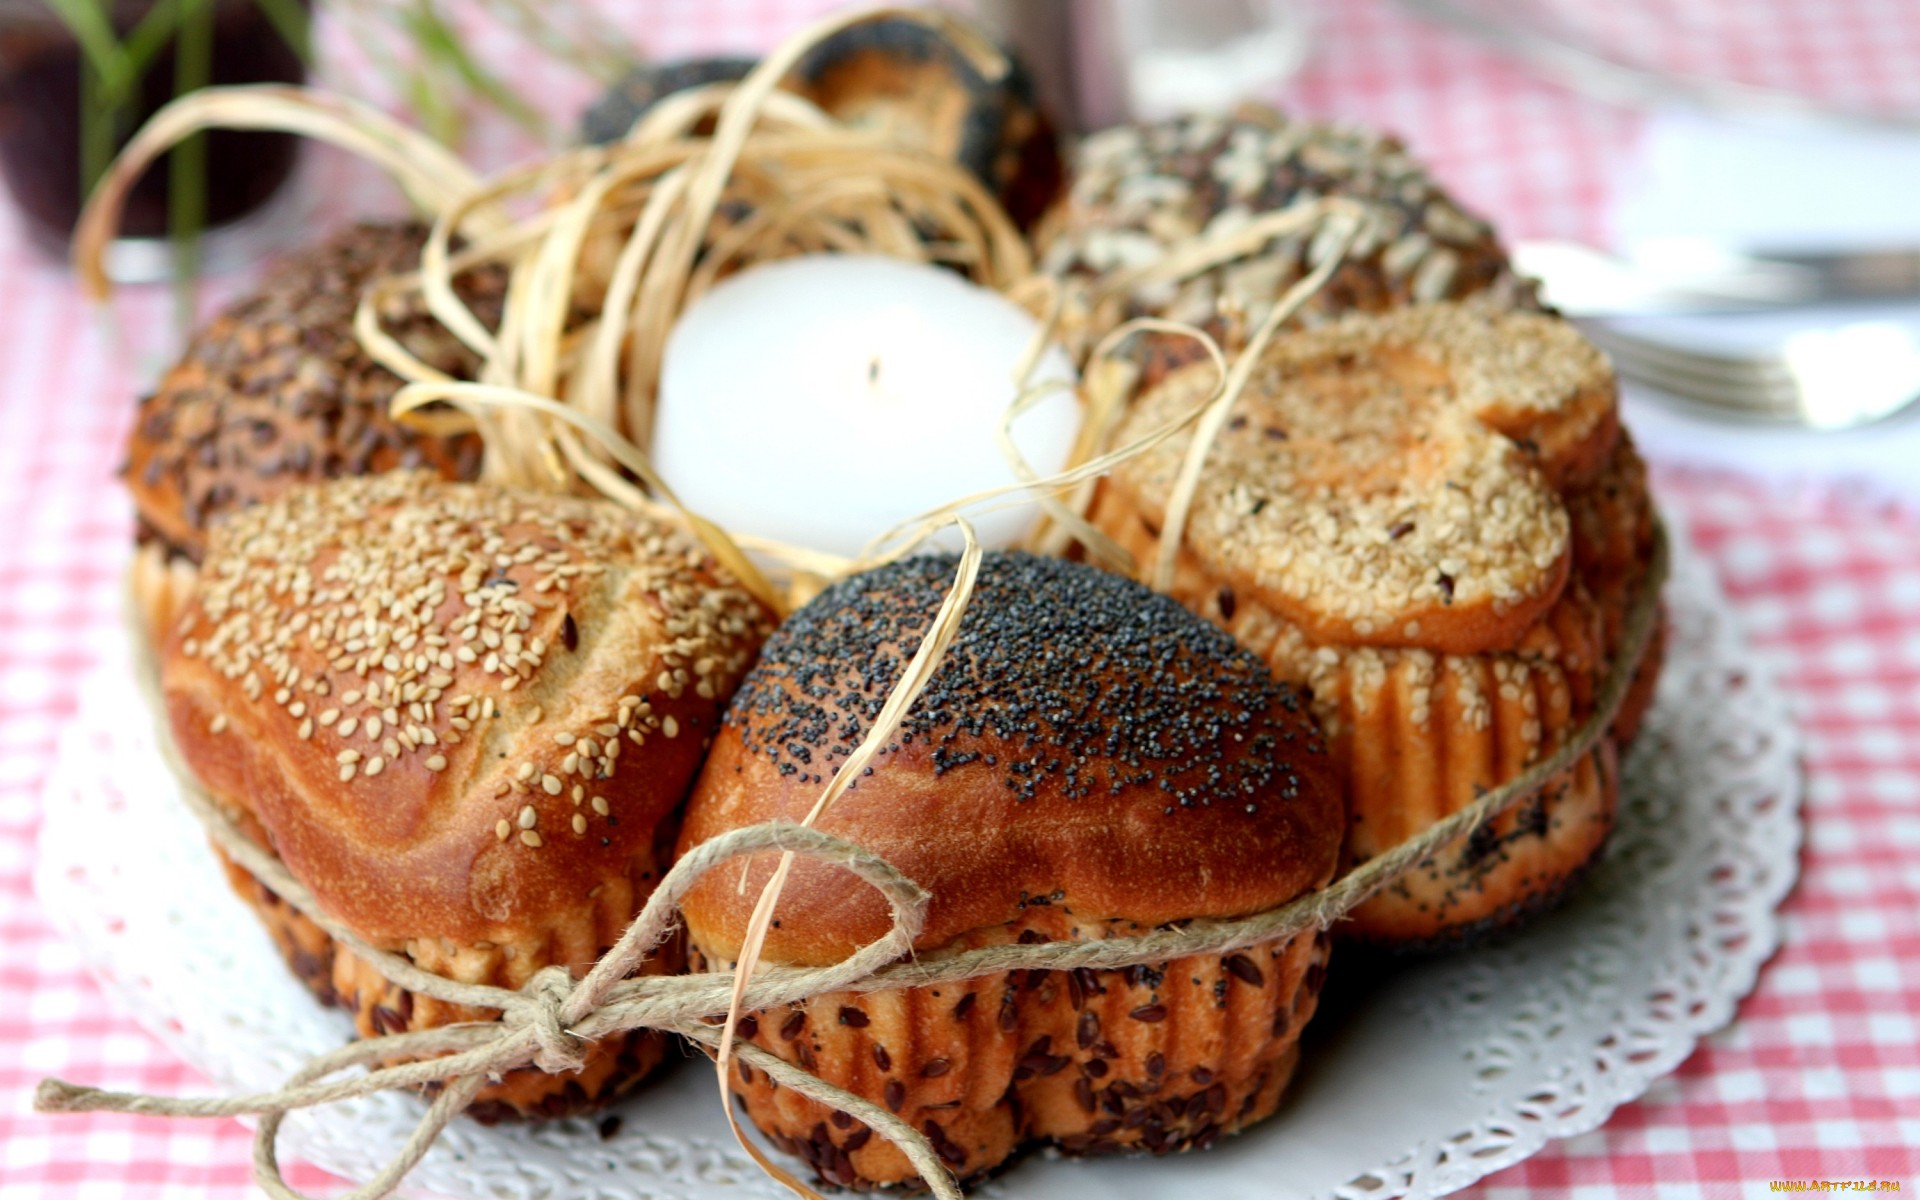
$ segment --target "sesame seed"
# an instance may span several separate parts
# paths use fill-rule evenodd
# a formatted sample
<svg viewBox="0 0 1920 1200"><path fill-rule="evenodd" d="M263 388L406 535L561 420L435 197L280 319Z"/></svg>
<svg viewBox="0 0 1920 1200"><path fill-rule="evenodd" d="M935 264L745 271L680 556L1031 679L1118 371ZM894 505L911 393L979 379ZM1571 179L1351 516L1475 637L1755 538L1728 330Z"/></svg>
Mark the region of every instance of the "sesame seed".
<svg viewBox="0 0 1920 1200"><path fill-rule="evenodd" d="M562 647L592 656L602 653L593 628L547 642L547 620L581 619L566 607L546 612L529 602L535 579L592 581L619 570L624 583L653 598L668 668L709 657L742 674L769 621L753 598L723 577L691 538L607 502L435 481L428 474L404 471L342 479L224 514L208 543L180 636L253 703L269 700L289 715L303 740L326 728L356 747L351 761L335 760L344 780L377 775L421 747L453 743L477 721L507 715L517 728L541 726L542 664ZM566 762L504 764L551 796L605 768L574 729L561 742ZM457 668L483 657L494 673L471 675L461 696L446 698ZM207 728L226 731L232 718L208 714ZM428 769L446 770L446 756L429 752ZM510 715L500 710L519 701L515 692L536 694ZM513 789L496 775L492 786Z"/></svg>
<svg viewBox="0 0 1920 1200"><path fill-rule="evenodd" d="M525 805L521 810L518 816L518 822L521 829L532 829L537 822L537 810L531 805Z"/></svg>
<svg viewBox="0 0 1920 1200"><path fill-rule="evenodd" d="M591 799L591 806L597 815L606 816L610 814L610 806L605 797L596 795Z"/></svg>
<svg viewBox="0 0 1920 1200"><path fill-rule="evenodd" d="M535 830L527 829L521 831L520 836L521 841L530 848L538 848L544 843L541 837Z"/></svg>
<svg viewBox="0 0 1920 1200"><path fill-rule="evenodd" d="M573 815L571 824L574 832L577 834L585 834L587 827L587 821L583 815L577 813Z"/></svg>
<svg viewBox="0 0 1920 1200"><path fill-rule="evenodd" d="M349 764L358 762L361 757L360 751L352 749L343 749L336 756L336 762L343 764Z"/></svg>
<svg viewBox="0 0 1920 1200"><path fill-rule="evenodd" d="M575 744L576 740L576 736L572 733L563 731L555 735L555 739L556 743L562 746L571 746Z"/></svg>
<svg viewBox="0 0 1920 1200"><path fill-rule="evenodd" d="M664 735L670 739L677 737L679 726L675 716L668 715L662 719L661 729Z"/></svg>
<svg viewBox="0 0 1920 1200"><path fill-rule="evenodd" d="M507 820L503 818L496 823L495 830L497 838L503 842L508 839L512 832L512 824Z"/></svg>
<svg viewBox="0 0 1920 1200"><path fill-rule="evenodd" d="M223 713L215 716L209 724L209 732L216 735L224 732L228 726L228 717Z"/></svg>

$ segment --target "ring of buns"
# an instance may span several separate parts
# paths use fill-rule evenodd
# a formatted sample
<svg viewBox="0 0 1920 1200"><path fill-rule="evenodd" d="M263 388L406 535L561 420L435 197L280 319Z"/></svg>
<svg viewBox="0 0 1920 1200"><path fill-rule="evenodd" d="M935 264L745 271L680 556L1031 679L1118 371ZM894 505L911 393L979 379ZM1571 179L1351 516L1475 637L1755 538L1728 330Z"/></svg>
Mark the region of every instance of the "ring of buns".
<svg viewBox="0 0 1920 1200"><path fill-rule="evenodd" d="M818 823L888 862L930 893L915 954L1119 938L1276 909L1473 804L1589 728L1647 581L1656 533L1643 467L1620 426L1609 364L1516 275L1488 225L1462 211L1391 138L1254 109L1111 129L1085 141L1071 189L1033 239L1063 291L1058 336L1079 355L1128 317L1191 322L1236 354L1286 291L1334 249L1327 229L1272 237L1245 256L1172 278L1141 271L1303 200L1337 196L1365 210L1344 260L1262 357L1212 446L1182 530L1167 596L1077 562L990 552L948 654L884 751ZM135 571L163 640L161 681L174 740L204 788L353 935L447 978L519 989L546 967L586 968L622 935L677 854L730 830L803 818L878 717L954 576L950 558L909 558L840 579L780 625L685 533L603 501L478 484L479 438L418 433L387 411L401 381L359 347L352 321L369 284L418 266L424 226L361 226L289 262L201 333L141 409L125 471L146 545ZM743 1017L739 1037L901 1116L961 1179L983 1175L1032 1142L1075 1154L1200 1149L1275 1112L1325 980L1331 933L1316 929L1240 949L1112 970L1000 970L950 985L827 993ZM1649 706L1661 657L1657 635L1609 732L1536 794L1434 854L1347 915L1342 933L1399 949L1452 943L1507 926L1559 897L1596 857L1614 821L1619 756ZM229 880L315 995L348 1008L366 1038L497 1016L408 992L230 859ZM865 1124L738 1061L731 1084L754 1123L828 1182L861 1188L914 1182L913 1163ZM887 932L893 914L847 871L797 858L758 953L788 967L833 964ZM664 1036L643 1028L593 1045L577 1072L511 1071L470 1108L481 1120L587 1111L633 1087L663 1060ZM778 854L704 880L685 899L686 934L649 955L644 971L733 970ZM1191 431L1125 461L1094 489L1089 518L1141 563L1153 561L1184 473ZM1183 340L1149 336L1116 446L1176 422L1216 387L1213 367ZM414 299L389 304L381 324L432 369L472 379L478 358ZM989 175L1052 185L1051 136L1028 106L1017 108ZM902 75L881 38L842 73L854 108L910 96L940 61ZM455 281L482 324L499 326L508 273L496 263ZM953 112L893 113L948 130Z"/></svg>

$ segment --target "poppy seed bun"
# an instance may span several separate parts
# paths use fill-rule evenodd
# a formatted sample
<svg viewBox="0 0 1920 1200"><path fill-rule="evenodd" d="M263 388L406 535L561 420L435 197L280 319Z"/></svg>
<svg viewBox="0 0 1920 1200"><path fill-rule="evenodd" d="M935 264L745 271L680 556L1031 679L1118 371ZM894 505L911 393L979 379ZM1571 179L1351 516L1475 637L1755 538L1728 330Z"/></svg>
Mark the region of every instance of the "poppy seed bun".
<svg viewBox="0 0 1920 1200"><path fill-rule="evenodd" d="M173 734L191 771L310 890L324 910L373 944L455 977L517 988L545 964L587 965L620 935L666 868L677 810L726 699L749 664L768 623L762 609L681 533L602 501L444 482L402 472L295 489L215 527L196 584L162 652L162 684ZM423 999L410 1007L412 1028L475 1016ZM380 1000L378 991L360 984L336 989L357 1008ZM341 948L334 977L366 979Z"/></svg>
<svg viewBox="0 0 1920 1200"><path fill-rule="evenodd" d="M1077 564L1018 553L988 554L956 642L902 725L896 743L836 803L819 824L878 853L934 894L919 949L933 949L968 931L1014 920L1028 897L1064 892L1082 915L1155 924L1198 917L1230 917L1272 908L1317 885L1330 867L1339 831L1324 750L1302 699L1224 635L1136 583ZM926 555L874 570L836 584L781 625L731 705L689 809L683 847L748 824L804 817L838 764L857 746L933 618L953 577L953 559ZM884 900L835 867L796 862L782 894L782 923L765 944L770 961L823 965L884 934L889 924ZM694 889L686 906L689 928L704 946L730 957L776 854L755 861L745 890L717 878Z"/></svg>
<svg viewBox="0 0 1920 1200"><path fill-rule="evenodd" d="M386 408L403 381L366 355L352 329L363 290L382 276L414 270L428 230L420 223L356 225L271 267L257 291L236 301L194 336L180 360L144 400L131 435L124 477L134 499L143 540L156 539L172 553L199 562L209 524L230 511L270 498L299 483L406 468L425 468L446 479L471 479L480 467L478 436L441 437L418 432L390 420ZM458 377L471 377L479 360L414 299L397 301L382 313L384 326L424 362ZM505 287L505 273L491 266L457 278L456 289L486 325L497 324Z"/></svg>
<svg viewBox="0 0 1920 1200"><path fill-rule="evenodd" d="M918 951L1129 936L1187 918L1234 917L1272 908L1324 884L1334 871L1344 821L1330 760L1300 698L1221 632L1136 583L1078 564L1014 553L988 553L955 641L894 742L818 824L884 857L932 893ZM1244 949L1116 970L1010 970L938 987L830 994L747 1018L741 1032L759 1045L901 1114L962 1178L991 1170L1027 1141L1048 1140L1070 1153L1199 1148L1272 1113L1291 1071L1324 974L1325 938L1308 932ZM801 816L866 732L933 618L954 573L952 558L911 559L840 581L779 628L732 704L689 805L682 849L737 827ZM912 1180L906 1158L859 1122L783 1089L744 1065L735 1083L754 1122L828 1181L856 1187ZM789 965L832 962L887 930L885 905L851 874L796 859L765 946L766 960ZM774 855L716 875L690 892L684 907L696 965L723 966L734 956Z"/></svg>

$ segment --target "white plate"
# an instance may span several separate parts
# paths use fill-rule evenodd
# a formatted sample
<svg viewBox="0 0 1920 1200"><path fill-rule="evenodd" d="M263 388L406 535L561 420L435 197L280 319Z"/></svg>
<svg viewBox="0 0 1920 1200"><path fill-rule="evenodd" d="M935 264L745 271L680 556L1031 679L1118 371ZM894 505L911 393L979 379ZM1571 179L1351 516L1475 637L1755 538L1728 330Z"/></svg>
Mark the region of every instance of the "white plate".
<svg viewBox="0 0 1920 1200"><path fill-rule="evenodd" d="M1162 1159L1071 1161L1033 1154L975 1194L1021 1198L1206 1196L1210 1200L1441 1195L1533 1154L1550 1139L1589 1131L1685 1058L1701 1035L1727 1022L1778 942L1775 908L1796 877L1801 786L1795 736L1779 691L1754 673L1710 573L1680 544L1669 592L1672 643L1657 705L1627 764L1620 825L1607 856L1571 903L1518 936L1463 954L1384 970L1335 967L1290 1097L1276 1118L1205 1153ZM95 676L48 787L36 885L47 908L107 989L159 1039L227 1089L271 1090L309 1056L337 1046L350 1032L344 1015L320 1007L290 974L253 918L231 894L162 763L123 652ZM690 1062L619 1108L620 1131L603 1140L592 1120L489 1129L458 1121L412 1176L414 1186L453 1196L554 1200L784 1197L728 1139L709 1070ZM388 1094L293 1117L284 1129L284 1152L363 1180L394 1152L419 1115L417 1099Z"/></svg>

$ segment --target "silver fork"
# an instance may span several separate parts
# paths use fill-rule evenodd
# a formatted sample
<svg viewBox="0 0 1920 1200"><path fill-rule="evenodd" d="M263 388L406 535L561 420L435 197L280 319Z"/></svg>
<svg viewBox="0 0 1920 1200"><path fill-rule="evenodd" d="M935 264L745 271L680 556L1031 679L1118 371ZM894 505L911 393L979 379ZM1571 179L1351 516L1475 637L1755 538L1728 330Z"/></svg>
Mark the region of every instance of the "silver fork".
<svg viewBox="0 0 1920 1200"><path fill-rule="evenodd" d="M1723 416L1731 414L1757 421L1830 429L1845 428L1884 419L1920 399L1920 338L1898 324L1868 321L1790 335L1775 348L1753 352L1710 350L1676 344L1603 320L1577 320L1586 336L1611 356L1621 376Z"/></svg>
<svg viewBox="0 0 1920 1200"><path fill-rule="evenodd" d="M1635 317L1780 312L1833 300L1886 299L1920 292L1920 253L1907 248L1868 254L1775 255L1760 257L1703 247L1631 262L1569 242L1521 241L1512 247L1516 269L1541 281L1544 298L1577 322L1590 339L1611 355L1620 374L1717 416L1830 429L1859 425L1886 417L1920 399L1920 338L1909 326L1860 318L1832 327L1788 333L1759 350L1718 349L1679 342L1641 328Z"/></svg>

